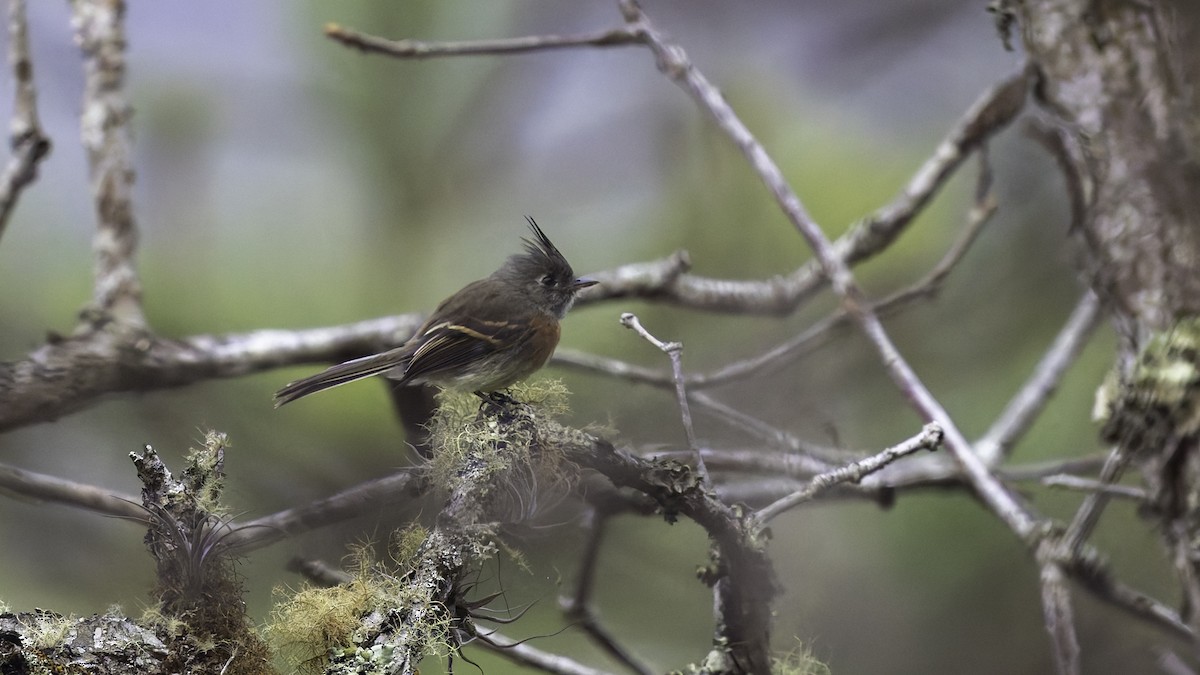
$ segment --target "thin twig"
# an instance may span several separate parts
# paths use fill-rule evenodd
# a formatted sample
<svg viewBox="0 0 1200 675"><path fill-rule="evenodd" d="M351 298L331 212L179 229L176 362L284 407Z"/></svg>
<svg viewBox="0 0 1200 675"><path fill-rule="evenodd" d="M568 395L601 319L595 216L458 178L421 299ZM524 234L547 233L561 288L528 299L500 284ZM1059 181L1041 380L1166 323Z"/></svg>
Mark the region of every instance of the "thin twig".
<svg viewBox="0 0 1200 675"><path fill-rule="evenodd" d="M731 425L761 439L771 446L807 456L814 461L825 465L822 471L830 469L853 459L850 453L836 448L817 444L801 438L790 432L772 425L767 422L717 400L704 392L689 393L690 399L718 418Z"/></svg>
<svg viewBox="0 0 1200 675"><path fill-rule="evenodd" d="M833 245L833 253L848 265L885 248L924 207L974 149L980 148L986 140L1009 124L1023 108L1028 86L1028 78L1024 69L988 88L968 109L906 185L892 201L855 226Z"/></svg>
<svg viewBox="0 0 1200 675"><path fill-rule="evenodd" d="M975 199L967 214L966 224L942 257L926 275L909 287L891 295L875 304L874 309L879 314L891 313L906 306L913 300L938 293L947 277L964 257L997 210L998 205L991 191L992 171L985 145L981 145L978 152L979 168L976 180L976 192Z"/></svg>
<svg viewBox="0 0 1200 675"><path fill-rule="evenodd" d="M621 315L620 323L635 332L667 355L671 361L677 399L689 449L693 450L698 474L707 484L711 481L696 439L681 360L683 345L679 342L664 342L656 338L643 327L636 315L626 312Z"/></svg>
<svg viewBox="0 0 1200 675"><path fill-rule="evenodd" d="M1025 481L1039 481L1047 476L1059 474L1095 474L1100 471L1105 461L1105 456L1100 454L1095 454L1088 456L1074 458L1050 460L1025 464L1007 466L997 470L998 475L1003 479L1010 482Z"/></svg>
<svg viewBox="0 0 1200 675"><path fill-rule="evenodd" d="M828 463L817 460L802 453L779 451L769 447L751 447L734 449L700 448L711 471L724 471L773 476L785 476L805 480L835 468ZM639 456L647 458L674 459L678 461L686 460L691 454L690 450L665 451L653 449L638 451ZM847 456L855 453L845 452Z"/></svg>
<svg viewBox="0 0 1200 675"><path fill-rule="evenodd" d="M428 488L428 482L422 472L409 469L358 484L328 497L316 500L304 506L286 509L277 513L241 523L231 523L232 533L225 539L228 546L242 553L269 545L290 536L326 526L358 516L404 498L415 499Z"/></svg>
<svg viewBox="0 0 1200 675"><path fill-rule="evenodd" d="M600 556L600 549L604 536L609 514L593 506L585 513L583 525L588 535L587 543L581 557L580 569L574 595L560 599L560 604L567 619L576 624L602 649L632 671L642 675L650 675L653 671L634 657L600 622L593 607L592 596L596 581L596 573Z"/></svg>
<svg viewBox="0 0 1200 675"><path fill-rule="evenodd" d="M886 449L877 454L846 466L814 477L804 488L761 509L756 514L761 523L767 522L787 510L812 499L832 486L847 482L858 483L863 477L879 470L900 458L924 449L934 449L942 442L942 432L939 426L932 423L926 425L921 433L895 446Z"/></svg>
<svg viewBox="0 0 1200 675"><path fill-rule="evenodd" d="M413 40L390 40L366 34L335 24L328 24L324 31L326 36L349 47L399 58L417 58L517 54L567 48L624 46L640 43L640 36L626 28L576 35L539 35L502 39L450 42L429 42Z"/></svg>
<svg viewBox="0 0 1200 675"><path fill-rule="evenodd" d="M9 0L9 44L8 55L15 85L15 96L12 119L10 125L10 144L14 152L0 179L0 237L2 237L20 195L24 188L36 180L38 164L50 153L51 143L42 130L38 119L36 90L33 79L33 66L28 42L25 0Z"/></svg>
<svg viewBox="0 0 1200 675"><path fill-rule="evenodd" d="M1104 492L1094 492L1086 496L1062 537L1061 542L1063 549L1061 555L1071 558L1078 557L1084 544L1094 529L1109 499L1109 495ZM1128 463L1128 457L1119 445L1112 449L1101 470L1098 480L1103 483L1115 483L1120 477Z"/></svg>
<svg viewBox="0 0 1200 675"><path fill-rule="evenodd" d="M994 465L1000 462L1031 426L1052 396L1066 371L1075 361L1099 324L1100 302L1095 293L1090 290L1084 293L1055 339L1035 367L1029 379L1011 399L1004 410L983 436L975 444L978 453L985 462Z"/></svg>
<svg viewBox="0 0 1200 675"><path fill-rule="evenodd" d="M835 331L849 323L849 315L842 309L838 309L794 337L759 354L727 364L707 373L693 373L686 376L685 383L691 390L709 388L754 375L770 368L778 368L814 351L831 340ZM914 301L937 293L948 274L956 267L996 210L995 201L986 194L969 212L966 225L934 267L922 279L875 304L875 310L882 314L898 311ZM674 384L674 378L660 371L613 359L567 349L561 349L555 352L554 363L623 378L632 382L665 387ZM981 152L980 184L990 183L990 169Z"/></svg>
<svg viewBox="0 0 1200 675"><path fill-rule="evenodd" d="M557 675L610 675L605 671L591 668L565 656L551 653L538 649L526 643L517 641L493 631L486 634L477 630L474 635L477 641L490 649L493 653L517 664Z"/></svg>
<svg viewBox="0 0 1200 675"><path fill-rule="evenodd" d="M784 477L765 477L757 476L748 480L723 480L714 489L720 500L728 504L742 504L752 508L760 508L805 488L806 482ZM886 509L894 505L898 492L888 486L868 485L862 484L841 483L821 493L820 498L823 504L852 500L857 503L868 501ZM956 489L962 487L962 480L946 483L912 486L910 491L935 488L939 490ZM818 503L812 500L800 506Z"/></svg>
<svg viewBox="0 0 1200 675"><path fill-rule="evenodd" d="M1080 671L1080 648L1075 628L1073 611L1070 594L1063 569L1056 562L1048 561L1041 565L1040 582L1044 624L1051 639L1052 649L1057 670L1060 675L1078 675ZM1042 542L1041 546L1048 548L1054 546L1049 540Z"/></svg>
<svg viewBox="0 0 1200 675"><path fill-rule="evenodd" d="M1086 479L1071 475L1058 474L1044 477L1040 482L1046 486L1095 493L1102 493L1114 497L1126 498L1145 504L1150 498L1144 489L1132 486L1108 483L1098 480Z"/></svg>
<svg viewBox="0 0 1200 675"><path fill-rule="evenodd" d="M1033 371L1029 379L1013 397L982 438L975 442L976 451L989 467L997 468L1017 441L1029 428L1043 409L1069 366L1073 364L1097 325L1099 308L1094 295L1089 291L1082 296L1066 322ZM930 461L912 462L894 467L887 472L888 479L897 486L915 482L923 482L939 477L947 478L956 470L937 457L931 457ZM1006 475L1005 480L1022 480L1019 476ZM1030 476L1039 479L1046 474Z"/></svg>
<svg viewBox="0 0 1200 675"><path fill-rule="evenodd" d="M1107 566L1095 555L1081 555L1072 559L1064 560L1062 564L1082 586L1094 594L1097 598L1123 610L1133 616L1164 629L1192 644L1197 636L1194 630L1174 609L1162 602L1115 580ZM1058 555L1063 553L1061 545Z"/></svg>
<svg viewBox="0 0 1200 675"><path fill-rule="evenodd" d="M804 489L807 481L818 474L833 470L829 465L799 453L781 452L769 447L731 449L702 448L710 471L745 474L756 477L744 480L725 477L716 488L723 501L765 504ZM958 472L929 469L923 477L919 471L903 473L903 482L892 481L887 470L865 476L859 485L843 485L836 495L840 498L849 497L870 499L874 501L890 501L896 490L943 489L960 487L963 482ZM1066 472L1096 473L1103 463L1103 458L1096 456L1010 466L996 471L1004 481L1041 481L1048 476L1062 475ZM690 450L664 451L649 448L638 452L641 457L682 460L690 457ZM832 494L826 490L820 497L827 498ZM907 463L917 463L916 458Z"/></svg>
<svg viewBox="0 0 1200 675"><path fill-rule="evenodd" d="M134 519L146 519L146 511L140 506L141 500L135 495L122 495L100 487L0 464L0 491L60 504L108 515Z"/></svg>

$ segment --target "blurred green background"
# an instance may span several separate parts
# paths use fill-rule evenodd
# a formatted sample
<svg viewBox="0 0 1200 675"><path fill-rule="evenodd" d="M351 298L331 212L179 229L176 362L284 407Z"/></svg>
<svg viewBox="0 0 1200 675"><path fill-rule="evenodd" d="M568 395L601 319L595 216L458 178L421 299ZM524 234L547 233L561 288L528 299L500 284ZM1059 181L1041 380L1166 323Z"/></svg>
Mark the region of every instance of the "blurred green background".
<svg viewBox="0 0 1200 675"><path fill-rule="evenodd" d="M648 52L632 48L402 62L347 50L320 35L327 21L388 37L451 40L604 29L620 22L614 4L454 0L322 2L133 2L128 9L129 89L135 109L136 215L143 235L139 259L149 320L164 336L331 325L400 312L423 311L518 250L525 213L534 216L582 274L688 249L699 275L761 279L795 269L809 253L738 155L683 94L658 73ZM984 87L1018 67L1019 55L1004 52L981 1L937 0L882 5L864 0L647 2L649 16L686 48L773 154L813 215L831 237L893 196ZM1038 673L1051 671L1034 568L1019 542L966 495L949 491L903 494L892 510L841 501L797 510L776 521L771 552L786 592L776 602L775 644L784 651L802 642L837 673ZM273 411L270 393L311 366L102 402L82 413L0 436L0 462L132 493L138 488L127 454L150 443L173 463L210 428L230 434L228 506L251 518L321 497L411 462L381 386L361 382ZM1062 324L1079 293L1066 240L1066 201L1051 162L1015 129L993 144L1000 211L938 299L887 322L904 353L970 436L985 430ZM19 359L52 331L67 332L90 292L92 210L77 127L82 74L64 3L37 3L28 9L42 119L56 146L0 243L0 359ZM152 567L135 524L6 496L0 505L0 598L16 609L92 613L117 603L135 615L148 601ZM613 632L658 671L702 658L710 635L711 596L692 574L708 551L698 527L623 516L615 521L602 556L597 606ZM849 334L810 358L713 391L715 396L807 438L855 449L881 448L914 434L920 426L859 336ZM802 330L831 306L827 297L789 318L719 316L635 301L591 305L574 313L565 324L563 345L665 369L665 359L616 323L621 311L635 311L659 337L684 341L686 367L700 371L752 355ZM510 538L531 563L528 572L507 560L480 573L485 584L503 584L511 606L535 605L509 636L549 635L563 626L555 598L572 587L584 537L569 501L548 515L549 525ZM684 439L671 393L550 367L573 390L571 423L608 422L631 444L676 446ZM350 543L384 539L391 528L437 508L432 504L394 507L255 552L243 565L252 616L267 621L276 584L300 584L282 566L294 554L339 561ZM1020 462L1085 455L1099 450L1088 417L1092 393L1110 362L1112 341L1102 330L1014 460ZM888 254L858 269L866 288L882 295L922 276L964 223L976 169L968 167ZM1163 636L1084 596L1077 607L1087 672L1137 673L1152 664ZM1170 601L1175 596L1152 536L1127 506L1115 505L1097 538L1125 579ZM532 643L605 667L614 667L571 630ZM697 433L714 447L742 447L752 440L701 413ZM1066 518L1078 497L1034 489L1029 496L1042 511ZM510 667L470 647L467 654L498 674ZM0 110L9 118L12 82L5 70Z"/></svg>

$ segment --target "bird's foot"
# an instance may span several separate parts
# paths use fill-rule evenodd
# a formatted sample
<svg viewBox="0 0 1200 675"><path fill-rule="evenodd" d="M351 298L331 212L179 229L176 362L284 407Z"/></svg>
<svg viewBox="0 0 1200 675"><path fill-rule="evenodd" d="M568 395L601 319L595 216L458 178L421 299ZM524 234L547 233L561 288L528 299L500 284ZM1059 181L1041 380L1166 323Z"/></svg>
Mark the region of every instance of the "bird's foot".
<svg viewBox="0 0 1200 675"><path fill-rule="evenodd" d="M477 391L473 393L484 402L480 405L503 406L513 406L521 404L506 391L499 391L485 392Z"/></svg>
<svg viewBox="0 0 1200 675"><path fill-rule="evenodd" d="M494 391L492 392L474 392L481 400L479 411L479 417L487 416L494 417L505 423L510 423L521 417L530 417L531 410L528 405L517 400L505 391Z"/></svg>

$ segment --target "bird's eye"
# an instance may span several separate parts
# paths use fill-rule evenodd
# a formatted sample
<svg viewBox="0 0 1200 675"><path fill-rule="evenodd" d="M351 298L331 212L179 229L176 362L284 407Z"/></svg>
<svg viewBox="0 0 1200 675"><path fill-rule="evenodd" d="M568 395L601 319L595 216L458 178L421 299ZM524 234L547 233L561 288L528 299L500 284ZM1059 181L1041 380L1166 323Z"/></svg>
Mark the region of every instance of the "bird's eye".
<svg viewBox="0 0 1200 675"><path fill-rule="evenodd" d="M543 286L549 286L553 285L554 281L554 276L550 274L546 274L538 279L539 284Z"/></svg>

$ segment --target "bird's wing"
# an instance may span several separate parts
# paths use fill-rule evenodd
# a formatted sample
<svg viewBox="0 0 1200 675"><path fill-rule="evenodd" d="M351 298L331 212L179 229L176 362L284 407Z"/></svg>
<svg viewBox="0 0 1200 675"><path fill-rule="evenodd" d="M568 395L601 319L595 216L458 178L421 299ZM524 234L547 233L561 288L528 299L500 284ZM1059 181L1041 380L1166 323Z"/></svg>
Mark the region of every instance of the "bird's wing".
<svg viewBox="0 0 1200 675"><path fill-rule="evenodd" d="M515 344L520 344L524 333L530 329L528 325L502 320L484 320L474 319L439 323L431 326L424 331L419 345L412 355L401 381L415 381L425 377L462 371L477 360Z"/></svg>

